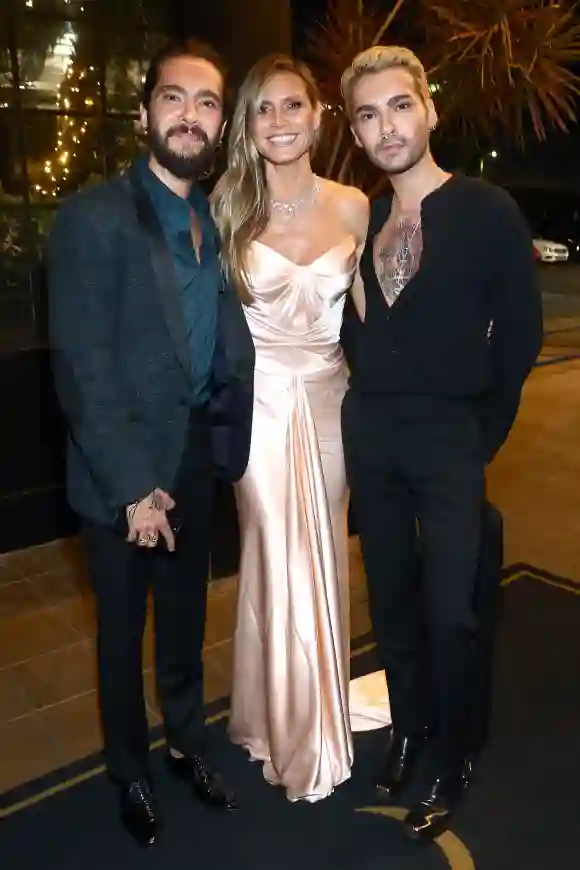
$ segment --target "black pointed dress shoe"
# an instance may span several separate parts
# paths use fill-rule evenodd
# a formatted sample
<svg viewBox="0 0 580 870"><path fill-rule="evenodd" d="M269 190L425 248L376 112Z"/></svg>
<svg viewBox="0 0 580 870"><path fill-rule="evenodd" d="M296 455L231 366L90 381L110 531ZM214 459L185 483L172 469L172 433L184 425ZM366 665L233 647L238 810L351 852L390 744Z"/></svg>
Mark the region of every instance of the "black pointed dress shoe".
<svg viewBox="0 0 580 870"><path fill-rule="evenodd" d="M128 833L142 846L150 846L155 843L159 827L159 823L150 786L145 779L119 785L121 819Z"/></svg>
<svg viewBox="0 0 580 870"><path fill-rule="evenodd" d="M393 733L381 768L376 783L376 793L378 798L385 800L391 798L408 785L419 753L426 741L426 731L425 734L414 736L404 736Z"/></svg>
<svg viewBox="0 0 580 870"><path fill-rule="evenodd" d="M417 802L411 809L406 818L404 823L407 834L412 838L416 840L430 841L438 837L448 829L451 817L466 787L463 768L460 772L437 777L432 780L425 789L425 797Z"/></svg>
<svg viewBox="0 0 580 870"><path fill-rule="evenodd" d="M173 774L183 780L189 782L198 798L204 803L209 806L230 811L237 809L237 801L234 793L226 784L219 774L211 770L200 755L188 756L175 756L170 751L166 755L166 763Z"/></svg>

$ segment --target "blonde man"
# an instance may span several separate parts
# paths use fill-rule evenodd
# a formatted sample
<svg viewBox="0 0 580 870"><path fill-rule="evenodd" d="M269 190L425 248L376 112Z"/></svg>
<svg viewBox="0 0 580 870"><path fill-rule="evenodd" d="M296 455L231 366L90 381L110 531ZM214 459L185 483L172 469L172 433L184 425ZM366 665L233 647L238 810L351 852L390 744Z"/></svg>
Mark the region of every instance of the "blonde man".
<svg viewBox="0 0 580 870"><path fill-rule="evenodd" d="M343 404L343 434L348 477L365 562L374 627L389 686L393 720L392 736L378 784L381 795L390 796L409 782L420 749L426 753L426 781L405 822L412 837L432 838L445 829L465 785L464 769L473 692L481 685L481 659L473 652L481 642L481 628L473 602L481 541L485 467L506 439L516 416L522 387L541 347L542 322L530 234L517 208L506 192L482 181L448 173L433 160L429 140L438 118L420 59L404 47L375 47L359 54L342 76L342 91L355 142L391 182L393 192L373 202L367 239L356 284L355 300L362 323L350 385ZM422 582L417 589L414 557L418 531L423 560Z"/></svg>

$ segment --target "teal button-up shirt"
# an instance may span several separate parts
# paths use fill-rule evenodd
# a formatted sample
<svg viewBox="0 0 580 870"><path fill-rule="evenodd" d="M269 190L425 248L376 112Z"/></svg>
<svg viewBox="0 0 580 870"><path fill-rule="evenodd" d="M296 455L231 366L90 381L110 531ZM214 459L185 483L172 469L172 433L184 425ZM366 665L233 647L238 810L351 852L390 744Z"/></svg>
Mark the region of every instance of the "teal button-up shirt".
<svg viewBox="0 0 580 870"><path fill-rule="evenodd" d="M198 185L194 185L187 200L173 193L149 168L145 158L140 161L140 171L148 194L160 220L173 261L177 285L180 292L187 329L193 377L192 381L191 400L192 407L204 404L209 399L212 363L215 346L218 305L218 295L222 286L222 274L219 256L219 238L209 210L209 204L204 193ZM194 210L201 232L202 240L198 262L191 235L191 217Z"/></svg>

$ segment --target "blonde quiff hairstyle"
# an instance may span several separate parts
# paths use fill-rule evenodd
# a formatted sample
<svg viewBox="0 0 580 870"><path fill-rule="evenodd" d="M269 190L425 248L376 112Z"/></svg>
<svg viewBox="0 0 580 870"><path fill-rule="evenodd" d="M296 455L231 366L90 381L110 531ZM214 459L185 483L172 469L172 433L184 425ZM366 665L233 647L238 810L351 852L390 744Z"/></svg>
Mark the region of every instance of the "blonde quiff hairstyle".
<svg viewBox="0 0 580 870"><path fill-rule="evenodd" d="M430 97L427 77L424 67L419 59L411 50L401 46L374 46L356 55L351 64L344 72L341 78L341 92L348 115L352 116L352 100L355 88L360 79L369 74L378 73L391 69L398 68L404 69L411 75L417 92L425 103Z"/></svg>
<svg viewBox="0 0 580 870"><path fill-rule="evenodd" d="M290 56L282 54L271 54L259 60L251 69L239 90L229 135L227 169L217 183L211 196L212 214L221 238L222 262L226 273L236 288L242 301L249 303L252 298L247 275L247 257L251 243L257 239L266 228L270 217L269 203L263 159L255 145L252 133L252 123L259 104L264 86L278 73L293 74L302 80L308 99L313 107L320 104L319 90L311 71L306 65Z"/></svg>

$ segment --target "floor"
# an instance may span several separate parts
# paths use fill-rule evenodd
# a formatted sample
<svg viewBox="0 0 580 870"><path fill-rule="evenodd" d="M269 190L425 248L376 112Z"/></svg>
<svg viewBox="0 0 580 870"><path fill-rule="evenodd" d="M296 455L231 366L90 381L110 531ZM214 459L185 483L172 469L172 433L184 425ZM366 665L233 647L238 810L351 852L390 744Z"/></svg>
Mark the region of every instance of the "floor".
<svg viewBox="0 0 580 870"><path fill-rule="evenodd" d="M93 643L95 626L91 596L86 581L82 554L76 541L61 541L0 557L0 793L90 753L100 747L96 697ZM580 399L580 359L538 367L527 384L521 412L509 442L489 470L489 492L504 513L506 524L506 563L525 562L580 582L580 547L577 540L580 523ZM231 647L236 577L214 581L210 587L205 652L207 701L226 695L229 690ZM369 628L364 576L357 540L351 540L352 636L366 632ZM152 634L148 625L144 662L150 723L158 722L151 666ZM544 349L544 361L562 356L558 350Z"/></svg>

